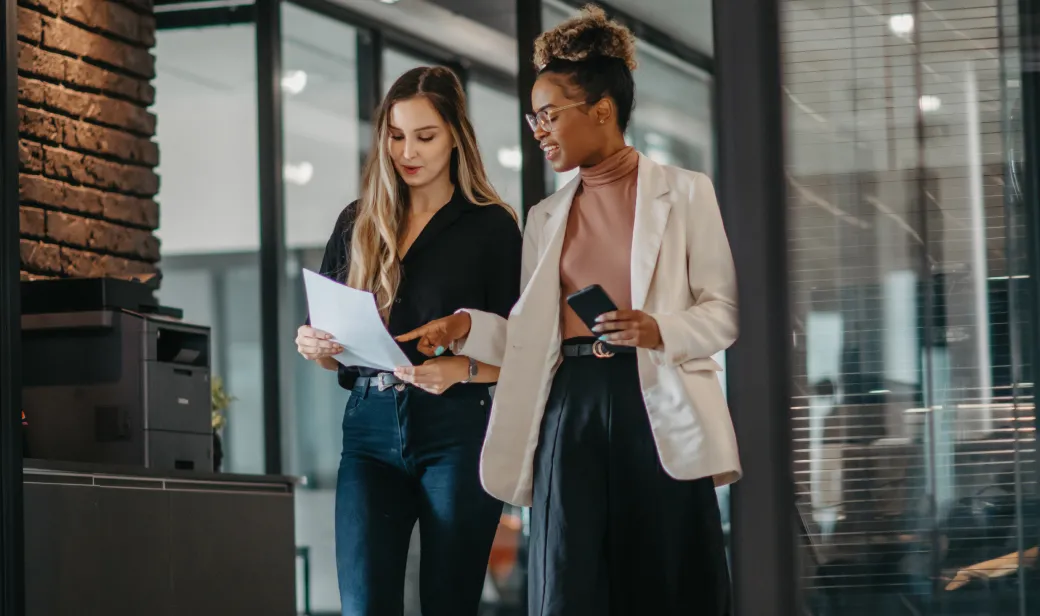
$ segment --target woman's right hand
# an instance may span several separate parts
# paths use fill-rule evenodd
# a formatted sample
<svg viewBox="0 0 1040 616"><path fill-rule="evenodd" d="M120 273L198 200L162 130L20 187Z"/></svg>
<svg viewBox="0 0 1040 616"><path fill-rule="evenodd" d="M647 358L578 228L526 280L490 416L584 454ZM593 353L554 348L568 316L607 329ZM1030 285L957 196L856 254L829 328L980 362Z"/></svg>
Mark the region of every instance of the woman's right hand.
<svg viewBox="0 0 1040 616"><path fill-rule="evenodd" d="M332 334L305 325L300 327L295 341L299 352L305 359L316 361L328 359L344 351L342 346L332 340Z"/></svg>
<svg viewBox="0 0 1040 616"><path fill-rule="evenodd" d="M468 312L460 312L432 321L414 330L396 338L400 343L418 339L417 350L429 357L435 357L440 355L450 348L453 343L468 336L471 326L471 318Z"/></svg>

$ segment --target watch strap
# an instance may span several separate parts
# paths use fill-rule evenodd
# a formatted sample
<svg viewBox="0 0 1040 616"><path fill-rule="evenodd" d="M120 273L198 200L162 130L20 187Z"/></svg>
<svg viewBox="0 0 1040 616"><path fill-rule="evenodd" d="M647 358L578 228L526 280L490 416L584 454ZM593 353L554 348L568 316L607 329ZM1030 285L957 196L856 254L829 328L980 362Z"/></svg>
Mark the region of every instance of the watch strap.
<svg viewBox="0 0 1040 616"><path fill-rule="evenodd" d="M460 382L463 384L467 384L471 382L477 376L479 368L477 363L475 359L471 358L467 358L468 362L468 374L467 378Z"/></svg>

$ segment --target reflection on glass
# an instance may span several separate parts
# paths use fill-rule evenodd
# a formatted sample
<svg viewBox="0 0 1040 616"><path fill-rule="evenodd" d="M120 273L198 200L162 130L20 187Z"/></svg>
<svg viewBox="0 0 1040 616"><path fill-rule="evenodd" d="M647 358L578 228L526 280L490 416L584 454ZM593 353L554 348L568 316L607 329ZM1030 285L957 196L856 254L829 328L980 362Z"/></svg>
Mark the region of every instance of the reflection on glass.
<svg viewBox="0 0 1040 616"><path fill-rule="evenodd" d="M1021 345L1032 326L1023 206L1008 180L1008 143L1021 142L1020 128L1009 122L1019 93L1017 40L1001 33L1017 31L1016 4L982 0L936 5L890 2L882 8L851 0L811 6L784 0L781 27L785 96L791 296L795 341L793 427L797 500L804 560L802 588L807 611L815 616L894 614L1025 615L1025 591L1036 575L1033 366Z"/></svg>
<svg viewBox="0 0 1040 616"><path fill-rule="evenodd" d="M628 131L630 144L657 162L713 175L714 135L712 124L712 84L709 76L650 45L639 43L637 47L638 68L634 73L638 101Z"/></svg>
<svg viewBox="0 0 1040 616"><path fill-rule="evenodd" d="M286 3L283 7L283 65L285 74L306 74L306 87L284 95L284 139L287 264L287 322L282 337L286 342L285 361L291 372L283 408L286 470L307 478L312 487L333 487L340 454L339 424L347 393L340 389L333 373L317 369L298 355L292 342L297 327L307 319L300 268L318 269L332 228L344 207L358 196L359 166L358 114L355 29Z"/></svg>
<svg viewBox="0 0 1040 616"><path fill-rule="evenodd" d="M520 105L514 93L501 91L474 79L468 85L468 109L488 177L501 197L519 213L522 209L520 183L521 155L519 141Z"/></svg>
<svg viewBox="0 0 1040 616"><path fill-rule="evenodd" d="M285 471L306 479L296 497L297 545L309 547L310 564L308 585L312 610L319 613L338 613L340 609L334 550L334 497L337 472L342 445L341 421L349 393L339 386L335 375L300 357L293 342L297 327L306 320L307 309L300 268L317 271L337 217L346 205L358 197L360 159L356 28L287 3L282 3L283 67L286 242L287 247L285 314L280 340L283 344L283 459Z"/></svg>
<svg viewBox="0 0 1040 616"><path fill-rule="evenodd" d="M159 172L163 180L159 195L163 282L159 297L164 304L183 308L185 320L212 327L213 375L222 377L230 394L238 399L230 410L224 434L224 471L259 474L264 468L258 260L259 241L255 37L255 27L249 23L228 26L158 31L156 49L156 92L157 138L162 154Z"/></svg>

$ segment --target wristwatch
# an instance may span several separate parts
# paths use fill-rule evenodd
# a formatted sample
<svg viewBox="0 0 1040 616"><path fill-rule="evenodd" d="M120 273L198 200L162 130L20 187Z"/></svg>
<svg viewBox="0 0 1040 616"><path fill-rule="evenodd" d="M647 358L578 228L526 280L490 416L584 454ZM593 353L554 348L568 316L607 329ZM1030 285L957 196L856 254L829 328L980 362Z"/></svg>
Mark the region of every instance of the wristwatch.
<svg viewBox="0 0 1040 616"><path fill-rule="evenodd" d="M478 366L476 360L472 358L468 358L468 374L467 378L461 381L462 384L467 384L471 382L477 376L478 372Z"/></svg>

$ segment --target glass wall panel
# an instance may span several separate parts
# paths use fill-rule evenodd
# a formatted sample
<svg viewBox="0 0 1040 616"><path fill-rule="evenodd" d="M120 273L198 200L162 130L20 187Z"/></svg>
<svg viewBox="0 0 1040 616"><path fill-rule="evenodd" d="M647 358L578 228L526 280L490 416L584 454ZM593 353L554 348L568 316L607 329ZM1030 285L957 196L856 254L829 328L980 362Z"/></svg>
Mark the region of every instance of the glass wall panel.
<svg viewBox="0 0 1040 616"><path fill-rule="evenodd" d="M790 273L794 350L793 457L805 565L802 580L806 609L814 615L935 614L1025 615L1025 583L1035 579L1036 505L1032 358L1026 351L1032 326L1023 205L1009 178L1010 146L1023 138L1011 121L1018 99L1017 4L998 0L966 0L937 4L899 0L781 0L781 30L786 129Z"/></svg>
<svg viewBox="0 0 1040 616"><path fill-rule="evenodd" d="M358 197L360 158L356 28L288 3L282 3L284 163L287 295L283 304L285 312L282 329L284 383L282 435L285 471L305 479L296 497L297 545L307 547L310 564L307 584L312 610L318 613L338 613L340 607L334 551L334 494L342 442L341 424L348 392L339 387L335 374L299 357L293 342L297 327L306 320L307 308L301 268L317 271L337 218L345 206Z"/></svg>
<svg viewBox="0 0 1040 616"><path fill-rule="evenodd" d="M340 453L339 424L347 394L339 388L333 373L316 369L314 364L299 357L292 342L296 328L306 319L306 303L300 271L305 268L317 271L336 220L344 207L358 197L359 171L358 112L354 28L287 3L283 7L283 32L284 160L288 294L287 300L288 324L283 336L288 343L286 359L293 367L283 411L287 469L294 474L307 477L311 486L331 486L334 481Z"/></svg>
<svg viewBox="0 0 1040 616"><path fill-rule="evenodd" d="M227 26L162 30L157 33L154 113L159 119L156 136L162 155L158 172L162 179L159 200L163 282L159 297L164 304L183 308L185 320L212 327L213 376L222 378L230 394L236 398L223 433L226 472L261 473L264 469L261 347L259 287L259 221L258 202L255 28L251 23Z"/></svg>
<svg viewBox="0 0 1040 616"><path fill-rule="evenodd" d="M425 60L392 47L385 47L383 51L382 60L382 94L385 95L393 84L395 80L409 70L418 67L431 65L436 63L429 60Z"/></svg>
<svg viewBox="0 0 1040 616"><path fill-rule="evenodd" d="M709 75L648 44L640 42L637 46L638 69L634 73L636 85L637 101L628 133L630 143L651 158L661 163L702 172L712 176L714 169L714 130L712 124L712 81Z"/></svg>
<svg viewBox="0 0 1040 616"><path fill-rule="evenodd" d="M519 141L520 137L520 105L514 91L506 92L483 83L475 77L467 86L468 109L489 179L502 198L520 214L522 208L520 182L521 157Z"/></svg>

